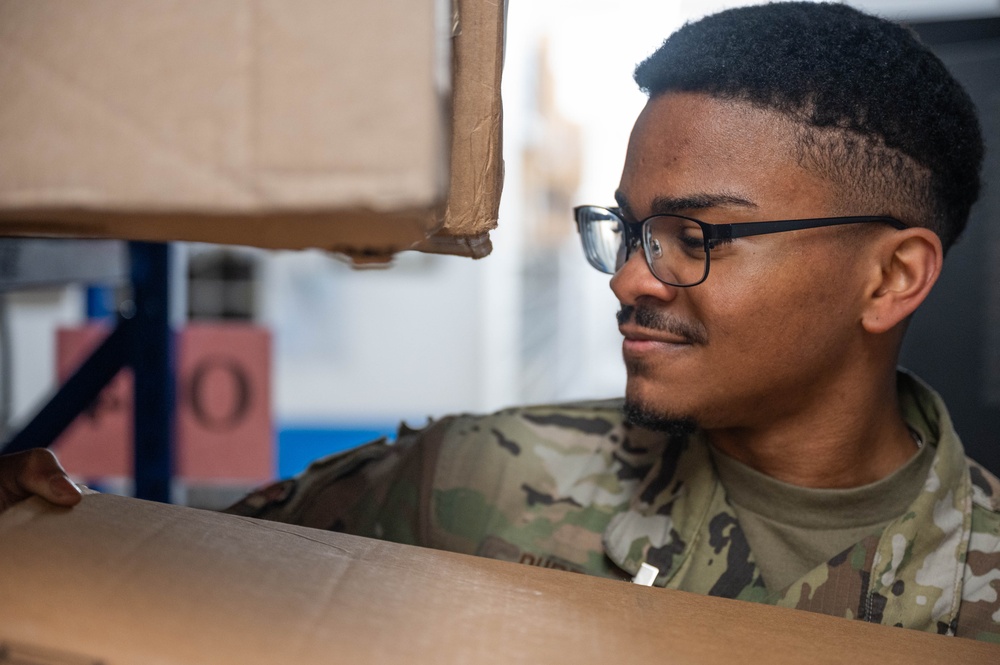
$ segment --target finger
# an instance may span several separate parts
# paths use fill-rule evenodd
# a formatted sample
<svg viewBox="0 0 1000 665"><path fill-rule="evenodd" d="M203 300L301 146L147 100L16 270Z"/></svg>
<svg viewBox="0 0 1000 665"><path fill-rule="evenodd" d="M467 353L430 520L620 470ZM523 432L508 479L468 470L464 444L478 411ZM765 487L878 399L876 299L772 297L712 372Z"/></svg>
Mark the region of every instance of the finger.
<svg viewBox="0 0 1000 665"><path fill-rule="evenodd" d="M39 448L8 456L0 467L0 494L0 507L6 507L13 503L34 495L38 495L55 504L63 506L73 506L81 500L82 494L70 480L53 453L47 449Z"/></svg>
<svg viewBox="0 0 1000 665"><path fill-rule="evenodd" d="M36 494L58 505L71 506L77 504L82 498L82 494L76 486L70 479L54 454L46 448L34 449L30 463L33 473L28 474L27 479L35 484L28 488Z"/></svg>

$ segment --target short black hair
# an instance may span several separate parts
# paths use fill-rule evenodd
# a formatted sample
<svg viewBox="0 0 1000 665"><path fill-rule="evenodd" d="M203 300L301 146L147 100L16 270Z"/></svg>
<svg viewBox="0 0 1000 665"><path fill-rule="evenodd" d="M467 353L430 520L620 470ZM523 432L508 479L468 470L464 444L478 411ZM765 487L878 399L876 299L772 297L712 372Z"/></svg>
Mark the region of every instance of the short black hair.
<svg viewBox="0 0 1000 665"><path fill-rule="evenodd" d="M946 250L959 237L967 222L970 208L979 196L983 143L975 108L967 93L941 62L910 29L840 4L789 2L729 9L684 26L635 69L635 81L651 97L670 91L703 93L718 98L749 103L790 116L803 128L798 137L800 162L830 178L858 206L881 206L888 209L866 210L864 214L895 214L908 223L927 227L937 232Z"/></svg>

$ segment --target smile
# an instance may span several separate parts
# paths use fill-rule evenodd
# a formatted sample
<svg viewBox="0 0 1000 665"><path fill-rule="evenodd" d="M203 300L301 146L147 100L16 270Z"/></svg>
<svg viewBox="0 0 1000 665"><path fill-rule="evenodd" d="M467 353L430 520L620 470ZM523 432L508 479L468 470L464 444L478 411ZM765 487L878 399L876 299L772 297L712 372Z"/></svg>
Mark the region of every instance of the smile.
<svg viewBox="0 0 1000 665"><path fill-rule="evenodd" d="M692 348L692 344L684 342L667 342L651 340L630 339L626 338L623 342L622 348L625 359L652 354L674 354L683 352Z"/></svg>
<svg viewBox="0 0 1000 665"><path fill-rule="evenodd" d="M634 348L638 350L666 347L691 346L694 342L687 338L679 335L667 333L654 333L625 326L621 326L620 331L624 338L624 343L625 348Z"/></svg>

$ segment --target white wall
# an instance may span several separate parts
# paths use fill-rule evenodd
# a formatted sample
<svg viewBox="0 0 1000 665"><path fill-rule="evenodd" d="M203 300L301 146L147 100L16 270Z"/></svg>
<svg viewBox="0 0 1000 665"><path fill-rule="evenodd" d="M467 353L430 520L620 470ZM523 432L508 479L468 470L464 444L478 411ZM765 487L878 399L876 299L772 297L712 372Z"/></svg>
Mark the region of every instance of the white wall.
<svg viewBox="0 0 1000 665"><path fill-rule="evenodd" d="M481 398L478 378L482 371L480 348L480 284L484 269L466 258L402 254L391 269L356 271L339 261L317 252L274 254L265 264L264 322L274 330L275 410L280 420L321 422L331 420L367 421L432 414L476 406Z"/></svg>
<svg viewBox="0 0 1000 665"><path fill-rule="evenodd" d="M75 325L83 319L85 308L84 297L80 287L71 287L36 289L3 294L7 309L11 367L0 370L11 373L10 417L11 425L15 429L29 420L55 388L56 365L55 356L55 332L59 327Z"/></svg>

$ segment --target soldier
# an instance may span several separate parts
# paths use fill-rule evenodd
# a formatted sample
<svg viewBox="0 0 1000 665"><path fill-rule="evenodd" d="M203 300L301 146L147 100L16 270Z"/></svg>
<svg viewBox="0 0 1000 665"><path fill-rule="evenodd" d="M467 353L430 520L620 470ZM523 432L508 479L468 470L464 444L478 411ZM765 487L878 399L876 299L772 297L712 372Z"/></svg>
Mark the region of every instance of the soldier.
<svg viewBox="0 0 1000 665"><path fill-rule="evenodd" d="M683 27L636 70L636 80L650 97L633 130L614 207L581 206L575 216L589 263L612 276L628 376L625 400L510 409L490 416L450 416L420 431L403 428L395 444L378 442L314 463L304 474L251 494L229 512L620 579L642 574L656 585L976 639L1000 640L1000 481L966 457L941 399L917 378L895 367L907 322L935 284L945 252L959 236L978 193L982 142L972 102L939 61L905 28L840 5L787 3L728 10ZM5 460L5 503L34 492L69 506L80 498L49 453L37 452Z"/></svg>

